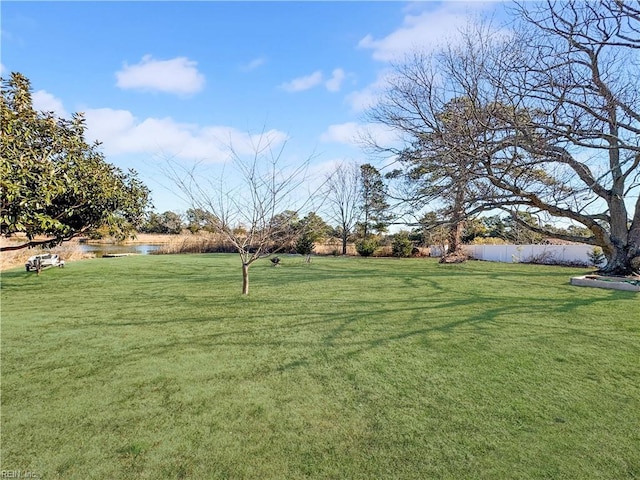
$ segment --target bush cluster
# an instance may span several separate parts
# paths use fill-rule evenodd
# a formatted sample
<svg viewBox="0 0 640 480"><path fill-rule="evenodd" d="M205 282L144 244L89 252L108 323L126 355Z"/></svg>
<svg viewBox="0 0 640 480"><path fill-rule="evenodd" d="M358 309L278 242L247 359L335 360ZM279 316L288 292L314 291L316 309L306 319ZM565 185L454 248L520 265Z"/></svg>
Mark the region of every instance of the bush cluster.
<svg viewBox="0 0 640 480"><path fill-rule="evenodd" d="M364 239L356 243L356 250L358 254L364 257L368 257L372 255L378 247L379 245L378 239L370 238L368 239Z"/></svg>
<svg viewBox="0 0 640 480"><path fill-rule="evenodd" d="M412 243L407 232L400 232L394 236L392 243L392 252L393 256L398 257L410 257L412 254L414 248Z"/></svg>

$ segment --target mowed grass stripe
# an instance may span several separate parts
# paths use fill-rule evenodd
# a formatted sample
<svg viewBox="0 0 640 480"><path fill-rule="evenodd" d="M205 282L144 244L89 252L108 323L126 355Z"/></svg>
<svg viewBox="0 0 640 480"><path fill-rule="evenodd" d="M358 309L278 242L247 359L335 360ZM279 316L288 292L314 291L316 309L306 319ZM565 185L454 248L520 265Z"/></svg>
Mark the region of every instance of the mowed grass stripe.
<svg viewBox="0 0 640 480"><path fill-rule="evenodd" d="M441 265L432 259L316 258L308 265L298 257L283 257L283 265L274 269L266 258L252 266L250 297L241 297L240 259L232 255L135 256L85 261L35 275L16 270L2 273L2 469L39 472L43 478L637 478L640 472L640 298L636 293L571 287L568 278L585 271L557 267L470 262L462 265Z"/></svg>

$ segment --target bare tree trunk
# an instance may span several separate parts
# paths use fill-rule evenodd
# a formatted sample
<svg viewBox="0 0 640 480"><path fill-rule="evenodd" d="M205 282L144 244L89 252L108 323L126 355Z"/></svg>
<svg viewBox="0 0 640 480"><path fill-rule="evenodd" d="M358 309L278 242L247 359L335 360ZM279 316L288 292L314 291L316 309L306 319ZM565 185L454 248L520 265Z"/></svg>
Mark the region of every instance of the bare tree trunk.
<svg viewBox="0 0 640 480"><path fill-rule="evenodd" d="M348 235L346 229L345 230L343 226L342 241L342 255L345 256L347 255L347 249Z"/></svg>
<svg viewBox="0 0 640 480"><path fill-rule="evenodd" d="M248 295L249 293L249 268L250 264L246 263L243 263L242 268L243 279L242 294L244 295Z"/></svg>

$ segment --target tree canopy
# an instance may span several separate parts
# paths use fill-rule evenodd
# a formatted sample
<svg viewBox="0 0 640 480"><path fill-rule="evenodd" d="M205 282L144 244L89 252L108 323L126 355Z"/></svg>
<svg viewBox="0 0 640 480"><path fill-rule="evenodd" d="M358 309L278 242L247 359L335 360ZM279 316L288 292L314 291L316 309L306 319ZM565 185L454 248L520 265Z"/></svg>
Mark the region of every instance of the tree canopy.
<svg viewBox="0 0 640 480"><path fill-rule="evenodd" d="M19 244L1 247L2 252L40 245L53 246L77 236L90 233L97 228L106 227L111 235L122 238L134 232L140 223L149 204L149 191L133 171L125 172L106 162L98 144L88 144L84 137L85 123L81 114L74 114L71 120L56 117L53 112L36 112L33 107L29 80L21 74L13 73L9 79L2 79L0 158L0 233L7 238L22 233L27 240Z"/></svg>

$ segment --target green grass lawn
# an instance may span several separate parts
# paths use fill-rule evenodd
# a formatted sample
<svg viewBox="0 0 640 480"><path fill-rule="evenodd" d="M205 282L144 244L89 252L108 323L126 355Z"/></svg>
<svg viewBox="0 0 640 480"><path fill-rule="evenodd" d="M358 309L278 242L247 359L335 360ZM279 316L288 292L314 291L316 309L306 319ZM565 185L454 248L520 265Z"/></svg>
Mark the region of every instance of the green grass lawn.
<svg viewBox="0 0 640 480"><path fill-rule="evenodd" d="M559 267L471 262L460 265L441 265L432 259L316 258L309 266L297 257L283 257L283 265L274 269L266 258L251 267L251 296L242 298L240 262L237 256L209 255L131 257L83 261L37 274L14 270L2 273L1 377L2 383L2 471L32 471L42 478L113 479L218 478L241 479L640 479L640 294L569 286L569 277L586 271Z"/></svg>

